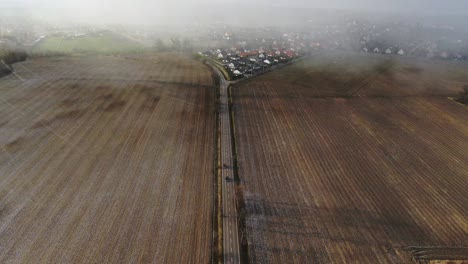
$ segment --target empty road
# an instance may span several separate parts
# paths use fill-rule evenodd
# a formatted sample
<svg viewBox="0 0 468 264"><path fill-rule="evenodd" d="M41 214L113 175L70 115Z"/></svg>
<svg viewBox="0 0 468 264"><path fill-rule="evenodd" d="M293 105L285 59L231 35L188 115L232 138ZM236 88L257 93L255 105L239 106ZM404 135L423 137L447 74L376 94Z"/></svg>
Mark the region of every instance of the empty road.
<svg viewBox="0 0 468 264"><path fill-rule="evenodd" d="M238 221L236 195L235 190L236 184L234 180L234 169L233 151L231 129L231 118L229 108L228 87L233 83L226 80L221 72L215 67L211 66L212 70L218 75L220 82L220 100L219 104L220 138L221 146L220 144L222 171L222 185L221 189L222 195L222 201L223 249L223 255L224 263L240 263L240 252L238 230Z"/></svg>

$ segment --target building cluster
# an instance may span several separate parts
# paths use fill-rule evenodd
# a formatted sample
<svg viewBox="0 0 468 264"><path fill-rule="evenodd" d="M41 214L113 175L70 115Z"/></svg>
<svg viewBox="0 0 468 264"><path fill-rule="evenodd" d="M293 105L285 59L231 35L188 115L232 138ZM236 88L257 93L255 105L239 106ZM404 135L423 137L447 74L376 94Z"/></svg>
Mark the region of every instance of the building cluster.
<svg viewBox="0 0 468 264"><path fill-rule="evenodd" d="M4 19L0 18L0 49L13 50L15 49L22 50L32 47L40 42L48 36L59 36L69 38L76 38L83 37L90 34L97 34L99 33L98 29L94 27L63 24L52 24L46 23L36 20L26 20L18 18Z"/></svg>
<svg viewBox="0 0 468 264"><path fill-rule="evenodd" d="M210 58L217 61L220 64L230 73L232 77L237 78L249 77L256 74L263 72L277 65L286 63L300 56L298 51L292 48L273 48L269 49L262 47L255 49L247 49L239 45L238 45L229 49L214 49L200 53L200 55Z"/></svg>
<svg viewBox="0 0 468 264"><path fill-rule="evenodd" d="M221 28L213 29L212 39L232 45L247 43L247 46L261 46L269 48L278 47L291 48L295 50L300 49L304 52L319 50L344 50L367 53L390 55L421 57L449 60L468 60L468 35L459 30L450 27L424 26L415 23L391 22L372 23L364 20L347 19L333 24L312 24L298 28L257 28L253 29L239 28Z"/></svg>
<svg viewBox="0 0 468 264"><path fill-rule="evenodd" d="M418 24L396 23L389 23L373 24L368 22L356 21L350 21L340 25L326 26L307 35L305 38L311 40L310 46L315 48L334 49L343 49L378 54L423 57L450 60L464 60L468 59L468 36L452 28L447 27L423 26Z"/></svg>
<svg viewBox="0 0 468 264"><path fill-rule="evenodd" d="M14 26L10 25L0 25L0 49L6 49L10 50L17 49L21 49L27 47L33 46L45 37L45 36L39 34L40 30L36 31L30 27L19 25Z"/></svg>
<svg viewBox="0 0 468 264"><path fill-rule="evenodd" d="M442 27L425 27L418 25L411 25L400 23L388 24L379 26L362 23L353 23L350 32L355 33L359 40L358 46L362 52L388 54L406 55L411 56L433 58L448 60L464 60L468 59L468 37L455 31L454 29Z"/></svg>

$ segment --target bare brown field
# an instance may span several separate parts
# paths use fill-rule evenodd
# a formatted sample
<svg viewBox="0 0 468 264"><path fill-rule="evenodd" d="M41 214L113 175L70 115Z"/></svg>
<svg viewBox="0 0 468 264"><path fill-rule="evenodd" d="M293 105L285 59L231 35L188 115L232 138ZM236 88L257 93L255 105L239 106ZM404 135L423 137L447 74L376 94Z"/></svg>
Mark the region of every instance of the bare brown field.
<svg viewBox="0 0 468 264"><path fill-rule="evenodd" d="M240 183L239 187L245 204L244 213L249 258L252 263L416 263L437 263L445 260L468 259L468 113L466 108L445 98L410 92L419 96L396 96L319 98L340 95L325 87L316 87L325 80L314 80L312 75L298 83L280 76L286 72L295 74L293 69L284 68L278 77L272 72L257 79L236 85L232 89Z"/></svg>
<svg viewBox="0 0 468 264"><path fill-rule="evenodd" d="M165 62L139 61L108 57L91 58L83 57L40 59L14 65L23 81L10 78L0 80L0 205L0 263L209 263L211 258L213 199L213 168L215 127L214 87L209 69L194 61L185 62L166 57Z"/></svg>
<svg viewBox="0 0 468 264"><path fill-rule="evenodd" d="M24 66L45 79L58 79L93 80L97 78L106 80L119 81L146 81L200 85L212 85L212 79L211 72L198 62L186 56L174 53L162 53L158 54L133 55L114 57L109 56L87 57L71 57L39 58L21 63L15 64L14 67L18 74L25 79L36 78L35 75L23 67ZM73 66L71 70L66 69Z"/></svg>
<svg viewBox="0 0 468 264"><path fill-rule="evenodd" d="M272 85L282 85L285 92L292 92L300 87L304 88L301 92L301 96L320 97L375 96L396 96L437 95L452 96L461 91L463 86L468 83L468 62L439 61L417 58L349 53L343 52L315 53L301 62L267 74L258 79ZM295 85L295 89L290 88Z"/></svg>

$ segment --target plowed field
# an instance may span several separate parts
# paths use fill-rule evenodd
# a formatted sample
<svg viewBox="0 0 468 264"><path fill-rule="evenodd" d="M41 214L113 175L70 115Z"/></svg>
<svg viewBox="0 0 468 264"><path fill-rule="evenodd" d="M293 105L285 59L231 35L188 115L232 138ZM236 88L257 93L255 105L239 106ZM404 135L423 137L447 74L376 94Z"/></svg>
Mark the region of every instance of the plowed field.
<svg viewBox="0 0 468 264"><path fill-rule="evenodd" d="M328 81L328 87L320 86L324 81L301 79L300 83L282 75L286 72L293 74L296 68L286 67L278 75L273 72L254 80L236 85L232 88L240 183L240 187L245 205L244 214L250 261L254 263L412 263L411 258L426 256L428 260L439 260L436 256L453 257L468 256L468 109L443 97L413 91L393 96L370 89L382 87L371 83L366 87L377 96L344 98L330 91L346 91L340 82ZM441 248L449 253L441 254Z"/></svg>
<svg viewBox="0 0 468 264"><path fill-rule="evenodd" d="M165 55L157 59L153 58L141 61L109 57L77 57L37 59L13 65L21 79L13 75L0 81L0 263L208 263L211 258L213 199L213 167L215 130L214 97L215 88L209 69L191 59L170 55Z"/></svg>

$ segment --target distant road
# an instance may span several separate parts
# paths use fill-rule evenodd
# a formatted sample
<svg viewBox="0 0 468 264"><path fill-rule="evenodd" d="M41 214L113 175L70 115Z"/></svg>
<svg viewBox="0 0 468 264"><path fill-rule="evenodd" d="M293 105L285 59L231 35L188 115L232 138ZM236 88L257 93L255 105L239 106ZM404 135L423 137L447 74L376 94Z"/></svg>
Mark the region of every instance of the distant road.
<svg viewBox="0 0 468 264"><path fill-rule="evenodd" d="M226 81L222 73L217 68L209 65L218 76L220 81L220 102L219 106L220 132L222 175L222 199L223 231L223 255L224 263L240 263L240 252L238 230L238 220L236 196L235 190L234 173L233 171L234 165L232 154L233 147L232 142L230 112L229 114L228 88L233 82Z"/></svg>

